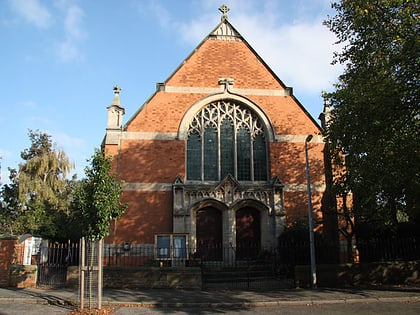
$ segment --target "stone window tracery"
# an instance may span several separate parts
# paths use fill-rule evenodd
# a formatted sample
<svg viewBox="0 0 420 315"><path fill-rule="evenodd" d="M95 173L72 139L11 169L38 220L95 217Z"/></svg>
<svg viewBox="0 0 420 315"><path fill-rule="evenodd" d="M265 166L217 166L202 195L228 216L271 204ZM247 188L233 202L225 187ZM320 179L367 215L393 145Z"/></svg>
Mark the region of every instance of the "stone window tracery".
<svg viewBox="0 0 420 315"><path fill-rule="evenodd" d="M211 103L204 107L197 113L189 124L187 144L187 180L206 181L218 181L230 174L240 181L266 181L268 177L267 142L264 127L257 115L249 108L231 100L220 100Z"/></svg>

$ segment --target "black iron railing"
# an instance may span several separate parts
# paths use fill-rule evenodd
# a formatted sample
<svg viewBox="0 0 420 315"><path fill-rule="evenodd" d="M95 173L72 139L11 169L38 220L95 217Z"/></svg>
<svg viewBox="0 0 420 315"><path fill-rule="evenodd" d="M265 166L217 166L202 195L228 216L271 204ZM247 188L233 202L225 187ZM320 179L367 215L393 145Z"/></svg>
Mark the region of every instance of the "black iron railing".
<svg viewBox="0 0 420 315"><path fill-rule="evenodd" d="M266 248L256 245L235 247L213 244L206 246L202 244L197 247L164 249L167 253L164 258L158 256L162 249L158 248L153 244L111 244L105 244L103 252L103 266L173 266L172 261L177 261L186 266L198 266L202 263L228 266L253 261L264 261L291 267L297 265L306 265L310 263L309 241L303 240L282 240L276 248ZM316 264L333 264L356 261L362 263L392 261L407 261L420 260L420 237L388 238L375 238L364 240L353 241L350 246L345 240L340 241L316 240L315 244ZM65 265L79 265L79 247L77 243L67 244L59 244L51 243L46 246L40 246L32 255L32 264ZM22 245L15 246L14 264L23 264L23 258L29 250Z"/></svg>

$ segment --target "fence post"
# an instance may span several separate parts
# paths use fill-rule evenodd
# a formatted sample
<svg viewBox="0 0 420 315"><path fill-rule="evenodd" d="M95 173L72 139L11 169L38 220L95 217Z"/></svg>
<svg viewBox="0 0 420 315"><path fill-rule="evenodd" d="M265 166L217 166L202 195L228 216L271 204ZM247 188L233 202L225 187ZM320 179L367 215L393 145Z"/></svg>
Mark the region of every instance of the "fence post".
<svg viewBox="0 0 420 315"><path fill-rule="evenodd" d="M101 309L102 297L102 255L103 239L100 239L98 242L98 309Z"/></svg>
<svg viewBox="0 0 420 315"><path fill-rule="evenodd" d="M85 273L84 275L85 270L84 266L85 262L85 240L83 236L80 241L80 250L79 255L80 257L79 268L80 286L79 284L80 302L80 309L83 310L84 306L84 287Z"/></svg>

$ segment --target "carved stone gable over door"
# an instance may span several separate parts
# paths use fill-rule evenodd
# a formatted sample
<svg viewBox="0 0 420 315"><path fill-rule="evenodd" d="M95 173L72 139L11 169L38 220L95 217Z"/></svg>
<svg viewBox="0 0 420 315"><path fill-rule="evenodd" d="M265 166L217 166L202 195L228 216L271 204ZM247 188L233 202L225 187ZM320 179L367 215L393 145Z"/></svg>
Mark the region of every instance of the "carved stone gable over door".
<svg viewBox="0 0 420 315"><path fill-rule="evenodd" d="M266 246L274 246L277 238L283 228L283 220L284 216L283 203L283 186L277 177L267 183L255 184L243 184L238 182L229 174L219 184L195 183L185 183L179 175L173 185L173 215L174 233L189 233L191 238L191 244L194 244L195 234L195 211L206 206L214 204L220 205L220 209L227 212L225 224L234 230L234 213L237 209L239 205L244 205L253 204L264 210L265 214L266 222L262 237ZM226 246L232 241L227 236L223 239ZM225 234L230 235L228 228L224 228Z"/></svg>
<svg viewBox="0 0 420 315"><path fill-rule="evenodd" d="M221 182L215 189L216 200L217 199L218 199L222 201L228 206L229 206L234 202L235 198L235 194L239 189L239 184L230 174L224 178Z"/></svg>

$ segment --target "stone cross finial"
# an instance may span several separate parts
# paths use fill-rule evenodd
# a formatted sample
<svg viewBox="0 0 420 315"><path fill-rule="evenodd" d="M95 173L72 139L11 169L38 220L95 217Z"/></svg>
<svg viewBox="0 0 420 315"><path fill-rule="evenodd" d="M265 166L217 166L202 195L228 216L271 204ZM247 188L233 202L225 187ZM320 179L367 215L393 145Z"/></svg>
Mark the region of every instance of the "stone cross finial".
<svg viewBox="0 0 420 315"><path fill-rule="evenodd" d="M119 94L121 90L122 90L120 86L116 85L113 87L114 93L114 98L112 104L113 105L115 105L121 107L120 102Z"/></svg>
<svg viewBox="0 0 420 315"><path fill-rule="evenodd" d="M121 92L121 87L117 85L115 87L114 85L113 91L114 89L114 93L119 94L120 90Z"/></svg>
<svg viewBox="0 0 420 315"><path fill-rule="evenodd" d="M230 8L223 4L220 8L219 6L219 11L223 13L221 20L224 21L228 19L227 14L228 11L229 13Z"/></svg>

